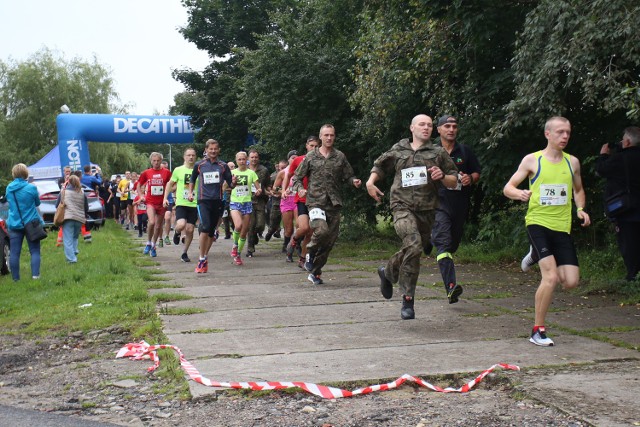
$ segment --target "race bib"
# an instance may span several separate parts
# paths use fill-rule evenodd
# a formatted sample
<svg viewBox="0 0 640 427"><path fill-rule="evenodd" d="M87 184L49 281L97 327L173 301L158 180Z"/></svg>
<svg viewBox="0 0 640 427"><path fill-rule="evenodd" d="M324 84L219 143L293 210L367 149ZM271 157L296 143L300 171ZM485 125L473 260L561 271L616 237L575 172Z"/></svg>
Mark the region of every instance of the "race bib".
<svg viewBox="0 0 640 427"><path fill-rule="evenodd" d="M189 198L189 192L186 188L183 192L183 199L188 200Z"/></svg>
<svg viewBox="0 0 640 427"><path fill-rule="evenodd" d="M151 186L150 189L150 194L154 196L158 196L163 195L164 189L164 187L162 186Z"/></svg>
<svg viewBox="0 0 640 427"><path fill-rule="evenodd" d="M249 194L249 187L245 185L241 186L238 186L235 188L236 192L236 196L241 197L243 197Z"/></svg>
<svg viewBox="0 0 640 427"><path fill-rule="evenodd" d="M203 180L204 184L216 184L220 183L220 174L217 170L213 172L206 172L202 174L203 176Z"/></svg>
<svg viewBox="0 0 640 427"><path fill-rule="evenodd" d="M540 184L540 205L547 206L557 206L566 205L568 202L568 196L567 192L568 188L567 184Z"/></svg>
<svg viewBox="0 0 640 427"><path fill-rule="evenodd" d="M143 202L142 202L138 204L138 210L142 211L146 211L147 209L146 204Z"/></svg>
<svg viewBox="0 0 640 427"><path fill-rule="evenodd" d="M311 221L315 220L316 219L320 219L326 221L326 215L325 211L319 208L314 208L309 211L309 217Z"/></svg>
<svg viewBox="0 0 640 427"><path fill-rule="evenodd" d="M251 193L254 194L255 194L257 190L255 186L256 185L252 183L251 186Z"/></svg>
<svg viewBox="0 0 640 427"><path fill-rule="evenodd" d="M426 166L421 166L419 167L415 167L403 169L401 170L402 182L402 187L408 187L427 184L428 182L428 178Z"/></svg>

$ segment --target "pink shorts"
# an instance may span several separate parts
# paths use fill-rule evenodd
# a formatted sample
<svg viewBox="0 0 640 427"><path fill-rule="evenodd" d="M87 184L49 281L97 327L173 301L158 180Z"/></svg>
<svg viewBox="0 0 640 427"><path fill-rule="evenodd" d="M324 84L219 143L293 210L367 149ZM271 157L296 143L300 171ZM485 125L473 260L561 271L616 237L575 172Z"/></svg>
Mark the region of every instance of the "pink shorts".
<svg viewBox="0 0 640 427"><path fill-rule="evenodd" d="M294 211L296 207L296 205L293 194L291 196L281 199L280 205L280 209L282 213L287 212Z"/></svg>

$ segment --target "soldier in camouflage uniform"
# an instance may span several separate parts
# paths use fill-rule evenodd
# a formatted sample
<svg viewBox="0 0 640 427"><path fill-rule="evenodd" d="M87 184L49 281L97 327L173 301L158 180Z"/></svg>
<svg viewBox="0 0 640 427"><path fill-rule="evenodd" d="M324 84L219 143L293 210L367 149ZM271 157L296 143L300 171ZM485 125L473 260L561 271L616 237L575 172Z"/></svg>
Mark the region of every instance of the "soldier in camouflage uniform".
<svg viewBox="0 0 640 427"><path fill-rule="evenodd" d="M288 161L283 159L279 161L274 172L270 175L269 196L270 209L268 209L268 230L265 236L265 241L270 241L271 237L275 235L275 237L280 238L279 234L282 217L280 209L281 195L281 188L276 188L274 186L278 172L288 166Z"/></svg>
<svg viewBox="0 0 640 427"><path fill-rule="evenodd" d="M251 216L247 241L248 247L246 257L252 257L255 250L255 246L259 240L258 235L262 234L265 228L266 220L266 204L268 200L268 190L270 186L270 175L267 168L259 163L259 153L253 149L249 151L249 164L248 168L252 170L258 175L260 186L264 191L257 197L253 188L252 190L253 194L252 198L253 210Z"/></svg>
<svg viewBox="0 0 640 427"><path fill-rule="evenodd" d="M307 248L306 261L304 265L305 269L310 272L308 280L317 285L322 284L321 269L326 264L328 256L338 237L342 199L339 186L347 182L357 188L361 186L361 180L355 177L353 169L342 152L333 148L335 137L335 130L332 124L324 124L320 130L321 146L308 153L304 160L296 170L293 180L293 189L302 197L306 197L306 204L309 210L310 223L313 233ZM304 177L308 177L308 189L304 190L303 183Z"/></svg>
<svg viewBox="0 0 640 427"><path fill-rule="evenodd" d="M414 307L414 298L420 265L420 257L423 250L423 242L430 241L431 230L435 217L435 210L438 205L438 189L443 185L450 189L457 185L457 169L447 152L443 148L432 145L430 138L433 128L432 118L425 115L417 115L411 123L412 140L404 139L395 144L390 150L382 154L375 162L366 185L369 195L379 202L384 194L375 186L375 182L393 173L393 183L391 187L390 202L396 232L403 242L401 249L392 256L385 267L380 267L378 271L381 281L381 291L384 298L391 299L393 292L393 283L398 282L403 293L401 315L403 320L415 318Z"/></svg>

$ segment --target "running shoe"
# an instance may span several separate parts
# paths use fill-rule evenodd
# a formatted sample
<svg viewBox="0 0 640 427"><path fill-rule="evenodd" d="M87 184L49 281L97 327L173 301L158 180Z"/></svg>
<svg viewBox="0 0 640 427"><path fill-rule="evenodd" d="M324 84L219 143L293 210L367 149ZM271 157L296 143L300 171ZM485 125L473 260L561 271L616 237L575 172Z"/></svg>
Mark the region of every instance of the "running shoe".
<svg viewBox="0 0 640 427"><path fill-rule="evenodd" d="M306 269L309 273L310 272L313 270L314 256L312 254L308 253L307 252L304 265L305 271Z"/></svg>
<svg viewBox="0 0 640 427"><path fill-rule="evenodd" d="M235 265L242 266L243 264L243 262L240 256L239 255L234 257L234 261Z"/></svg>
<svg viewBox="0 0 640 427"><path fill-rule="evenodd" d="M214 232L213 240L215 243L219 237L219 231L216 229Z"/></svg>
<svg viewBox="0 0 640 427"><path fill-rule="evenodd" d="M293 261L293 256L291 255L286 255L286 262L288 262L292 263Z"/></svg>
<svg viewBox="0 0 640 427"><path fill-rule="evenodd" d="M450 283L447 288L447 297L449 301L449 304L453 304L458 302L459 300L459 296L463 293L463 289L462 286L458 285L459 284Z"/></svg>
<svg viewBox="0 0 640 427"><path fill-rule="evenodd" d="M296 242L294 238L293 239L292 237L290 241L286 247L286 253L287 257L293 256L293 253L296 246Z"/></svg>
<svg viewBox="0 0 640 427"><path fill-rule="evenodd" d="M90 235L85 235L83 238L85 243L91 243L92 241L92 236Z"/></svg>
<svg viewBox="0 0 640 427"><path fill-rule="evenodd" d="M273 237L279 239L281 238L280 230L276 231L274 234L273 232Z"/></svg>
<svg viewBox="0 0 640 427"><path fill-rule="evenodd" d="M529 251L523 258L521 262L521 269L523 272L527 272L536 262L533 258L533 249L531 245L530 246Z"/></svg>
<svg viewBox="0 0 640 427"><path fill-rule="evenodd" d="M187 253L186 252L182 254L181 257L182 262L188 263L189 261L190 263L190 260Z"/></svg>
<svg viewBox="0 0 640 427"><path fill-rule="evenodd" d="M238 248L237 246L233 246L233 247L230 254L232 256L230 257L236 258L238 255Z"/></svg>
<svg viewBox="0 0 640 427"><path fill-rule="evenodd" d="M173 237L173 241L174 245L179 245L180 243L180 233L176 231L175 230Z"/></svg>
<svg viewBox="0 0 640 427"><path fill-rule="evenodd" d="M266 235L265 236L264 240L267 242L269 242L270 241L273 234L271 231L268 231Z"/></svg>
<svg viewBox="0 0 640 427"><path fill-rule="evenodd" d="M206 259L204 260L199 260L197 265L195 269L195 273L201 274L199 273L205 273L205 265L207 261Z"/></svg>
<svg viewBox="0 0 640 427"><path fill-rule="evenodd" d="M168 235L164 238L164 241L165 245L170 246L171 244L171 242Z"/></svg>
<svg viewBox="0 0 640 427"><path fill-rule="evenodd" d="M246 256L246 257L251 258L253 257L254 252L252 251L247 251Z"/></svg>
<svg viewBox="0 0 640 427"><path fill-rule="evenodd" d="M320 275L309 274L308 276L308 280L315 285L321 285L324 283L320 276Z"/></svg>
<svg viewBox="0 0 640 427"><path fill-rule="evenodd" d="M205 260L203 262L202 273L207 273L208 271L208 260L206 257Z"/></svg>
<svg viewBox="0 0 640 427"><path fill-rule="evenodd" d="M147 244L144 249L143 252L144 255L149 254L150 251L152 247L151 244Z"/></svg>
<svg viewBox="0 0 640 427"><path fill-rule="evenodd" d="M540 346L554 346L554 342L546 336L546 331L544 327L540 327L537 331L532 331L529 341L534 344Z"/></svg>
<svg viewBox="0 0 640 427"><path fill-rule="evenodd" d="M393 295L393 284L386 278L385 271L385 267L380 266L377 271L380 278L380 289L382 296L386 299L391 299Z"/></svg>
<svg viewBox="0 0 640 427"><path fill-rule="evenodd" d="M152 247L150 251L150 256L152 257L156 257L157 255L156 248L154 247Z"/></svg>
<svg viewBox="0 0 640 427"><path fill-rule="evenodd" d="M159 247L163 247L164 245L164 241L161 236L158 240L158 243L157 243Z"/></svg>

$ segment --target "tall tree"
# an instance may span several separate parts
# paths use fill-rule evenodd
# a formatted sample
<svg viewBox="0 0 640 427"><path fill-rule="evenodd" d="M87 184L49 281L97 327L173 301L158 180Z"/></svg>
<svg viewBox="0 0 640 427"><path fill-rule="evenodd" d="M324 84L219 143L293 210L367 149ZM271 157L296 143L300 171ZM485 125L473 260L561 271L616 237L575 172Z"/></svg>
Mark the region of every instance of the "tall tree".
<svg viewBox="0 0 640 427"><path fill-rule="evenodd" d="M229 159L234 152L245 146L249 136L247 119L236 110L240 93L236 83L241 76L241 71L238 65L241 58L239 54L241 49L256 49L257 36L271 30L272 24L269 18L269 13L280 5L285 4L287 0L255 0L242 2L231 0L182 0L189 16L187 25L180 30L184 37L209 54L212 59L211 64L201 73L187 69L173 71L174 78L184 84L187 90L175 98L176 105L171 111L191 116L193 125L200 129L198 136L200 143L209 138L216 138L222 142L222 155Z"/></svg>
<svg viewBox="0 0 640 427"><path fill-rule="evenodd" d="M78 58L67 60L62 54L44 48L23 61L9 60L5 62L0 61L0 140L3 148L3 154L0 158L0 176L9 178L12 165L19 162L32 164L57 145L56 117L60 112L60 107L64 104L68 105L73 112L96 113L125 112L125 108L117 104L118 98L109 69L94 58L89 61ZM131 146L116 147L112 144L95 149L92 143L92 160L97 163L102 163L105 170L109 169L113 153L117 152L123 166L137 164L139 159ZM116 161L114 169L120 166Z"/></svg>

